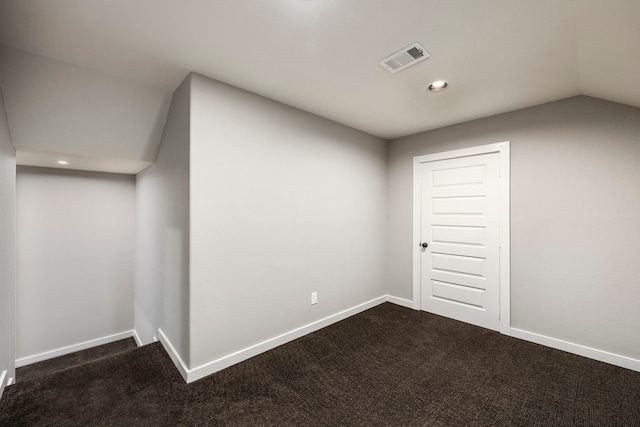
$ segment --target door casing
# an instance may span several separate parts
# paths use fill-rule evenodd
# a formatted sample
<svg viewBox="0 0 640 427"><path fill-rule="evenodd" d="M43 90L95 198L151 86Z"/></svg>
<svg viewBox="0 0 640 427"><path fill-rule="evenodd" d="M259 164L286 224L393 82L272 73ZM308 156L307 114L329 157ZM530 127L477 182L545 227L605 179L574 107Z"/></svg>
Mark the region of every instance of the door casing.
<svg viewBox="0 0 640 427"><path fill-rule="evenodd" d="M500 201L499 214L499 258L500 266L499 270L500 292L500 333L509 334L511 325L510 318L510 145L509 141L497 143L419 156L414 157L413 166L413 237L412 241L413 261L413 308L421 311L421 253L419 249L421 226L421 209L422 183L420 171L420 164L441 160L472 156L482 154L499 153L499 197Z"/></svg>

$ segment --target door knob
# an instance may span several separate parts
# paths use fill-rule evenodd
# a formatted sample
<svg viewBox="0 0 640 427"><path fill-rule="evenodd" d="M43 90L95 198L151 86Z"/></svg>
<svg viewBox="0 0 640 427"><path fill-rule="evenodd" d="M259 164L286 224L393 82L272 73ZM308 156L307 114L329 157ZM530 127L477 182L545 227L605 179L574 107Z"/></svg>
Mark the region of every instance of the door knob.
<svg viewBox="0 0 640 427"><path fill-rule="evenodd" d="M428 243L424 242L422 243L421 243L420 247L421 245L421 247L426 249L428 247Z"/></svg>

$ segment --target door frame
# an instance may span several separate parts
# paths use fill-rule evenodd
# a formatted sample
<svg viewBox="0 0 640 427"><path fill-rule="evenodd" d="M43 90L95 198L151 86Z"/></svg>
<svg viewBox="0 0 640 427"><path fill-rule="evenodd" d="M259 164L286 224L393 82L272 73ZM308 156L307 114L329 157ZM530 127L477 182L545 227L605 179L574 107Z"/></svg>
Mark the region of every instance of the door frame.
<svg viewBox="0 0 640 427"><path fill-rule="evenodd" d="M498 153L499 157L499 243L499 299L500 332L510 336L510 196L510 141L478 146L413 157L413 237L412 241L413 261L413 309L421 310L421 251L417 250L420 243L422 213L421 209L422 191L422 182L420 170L420 166L425 163L483 154Z"/></svg>

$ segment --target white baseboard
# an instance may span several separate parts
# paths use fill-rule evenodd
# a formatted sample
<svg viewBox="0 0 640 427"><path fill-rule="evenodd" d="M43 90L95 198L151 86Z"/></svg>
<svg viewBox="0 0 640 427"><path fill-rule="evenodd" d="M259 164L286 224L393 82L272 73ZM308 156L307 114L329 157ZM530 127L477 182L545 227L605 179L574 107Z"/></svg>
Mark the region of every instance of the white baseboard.
<svg viewBox="0 0 640 427"><path fill-rule="evenodd" d="M3 370L2 374L0 374L0 399L2 396L3 392L6 385L10 385L8 384L5 385L5 378L7 374L7 370Z"/></svg>
<svg viewBox="0 0 640 427"><path fill-rule="evenodd" d="M176 367L185 381L185 382L189 383L188 376L189 370L179 354L178 353L173 345L161 329L158 329L158 337L160 342L167 353L170 357Z"/></svg>
<svg viewBox="0 0 640 427"><path fill-rule="evenodd" d="M214 373L262 353L335 323L383 303L387 301L386 295L366 302L301 327L264 341L202 365L189 369L175 350L173 346L161 330L159 330L160 341L185 380L188 383L198 380Z"/></svg>
<svg viewBox="0 0 640 427"><path fill-rule="evenodd" d="M218 359L199 366L188 371L187 375L188 377L187 382L192 382L250 358L313 332L340 321L366 310L386 302L386 296L382 296L314 322L249 347Z"/></svg>
<svg viewBox="0 0 640 427"><path fill-rule="evenodd" d="M412 309L414 308L413 301L389 295L386 295L386 301L401 306Z"/></svg>
<svg viewBox="0 0 640 427"><path fill-rule="evenodd" d="M132 330L132 336L134 339L136 343L137 347L141 347L143 345L139 336L136 330Z"/></svg>
<svg viewBox="0 0 640 427"><path fill-rule="evenodd" d="M21 358L16 360L15 364L17 368L25 366L60 356L79 351L113 342L132 337L135 339L135 330L130 330L100 338L83 342L34 355Z"/></svg>
<svg viewBox="0 0 640 427"><path fill-rule="evenodd" d="M628 369L640 372L640 360L593 348L538 334L526 331L516 328L510 328L510 336L539 344L581 356L600 361Z"/></svg>
<svg viewBox="0 0 640 427"><path fill-rule="evenodd" d="M226 368L325 327L383 303L387 301L413 310L413 301L407 300L389 295L385 295L288 332L194 368L189 369L162 330L158 330L159 339L168 354L184 379L188 384ZM640 360L549 337L511 327L509 331L510 336L600 361L625 368L640 372Z"/></svg>
<svg viewBox="0 0 640 427"><path fill-rule="evenodd" d="M520 339L549 347L614 365L628 369L640 372L640 360L617 354L570 342L511 327L501 333ZM386 301L409 308L414 308L412 301L388 295Z"/></svg>

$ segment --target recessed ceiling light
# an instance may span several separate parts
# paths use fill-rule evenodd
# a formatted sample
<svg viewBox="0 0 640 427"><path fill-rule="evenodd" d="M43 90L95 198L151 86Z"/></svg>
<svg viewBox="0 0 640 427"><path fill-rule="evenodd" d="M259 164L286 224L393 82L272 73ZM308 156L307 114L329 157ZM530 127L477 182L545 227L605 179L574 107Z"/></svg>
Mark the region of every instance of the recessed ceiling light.
<svg viewBox="0 0 640 427"><path fill-rule="evenodd" d="M65 160L58 160L56 163L60 165L70 165L70 162L69 162Z"/></svg>
<svg viewBox="0 0 640 427"><path fill-rule="evenodd" d="M427 89L428 91L433 92L441 91L445 89L449 86L448 82L444 80L439 80L435 81L430 84L429 85Z"/></svg>

